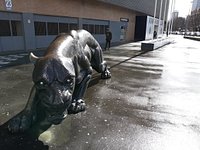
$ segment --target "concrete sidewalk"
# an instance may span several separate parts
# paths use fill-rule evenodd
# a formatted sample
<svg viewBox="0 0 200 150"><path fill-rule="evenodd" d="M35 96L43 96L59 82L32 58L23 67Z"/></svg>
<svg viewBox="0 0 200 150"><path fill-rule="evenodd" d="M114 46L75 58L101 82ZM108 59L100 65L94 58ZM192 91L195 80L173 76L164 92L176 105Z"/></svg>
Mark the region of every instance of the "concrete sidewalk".
<svg viewBox="0 0 200 150"><path fill-rule="evenodd" d="M53 125L44 132L45 129L33 130L31 134L12 134L8 132L6 122L22 110L27 102L32 85L31 76L33 68L33 64L20 65L0 70L0 149L3 150L97 150L193 150L200 150L200 96L199 92L200 86L200 59L199 42L182 38L184 37L177 36L174 43L158 49L154 51L144 52L140 51L140 46L135 43L131 43L113 47L108 51L104 51L104 57L108 64L111 68L112 78L105 80L100 80L100 74L94 72L90 83L84 98L86 102L86 111L75 115L69 115L60 125ZM38 136L34 136L37 132L42 133Z"/></svg>

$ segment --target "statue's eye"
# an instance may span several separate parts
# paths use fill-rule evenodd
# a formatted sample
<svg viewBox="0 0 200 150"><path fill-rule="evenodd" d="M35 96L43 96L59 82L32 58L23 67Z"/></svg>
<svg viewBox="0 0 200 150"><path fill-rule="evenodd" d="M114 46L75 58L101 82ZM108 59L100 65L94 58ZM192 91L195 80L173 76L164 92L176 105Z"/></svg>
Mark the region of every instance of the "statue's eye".
<svg viewBox="0 0 200 150"><path fill-rule="evenodd" d="M43 86L44 84L45 83L41 81L40 83L39 81L39 85Z"/></svg>
<svg viewBox="0 0 200 150"><path fill-rule="evenodd" d="M47 87L49 85L47 83L43 81L38 81L40 82L36 83L37 87L41 89Z"/></svg>
<svg viewBox="0 0 200 150"><path fill-rule="evenodd" d="M73 79L72 78L68 78L68 80L67 78L65 83L71 86L73 85Z"/></svg>

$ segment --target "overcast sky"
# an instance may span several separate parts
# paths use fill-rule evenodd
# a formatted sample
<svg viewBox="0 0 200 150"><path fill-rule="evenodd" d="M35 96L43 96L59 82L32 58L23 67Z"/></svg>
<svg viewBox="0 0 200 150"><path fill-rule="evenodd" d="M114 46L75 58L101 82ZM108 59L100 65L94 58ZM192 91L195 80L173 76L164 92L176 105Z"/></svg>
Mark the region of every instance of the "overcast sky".
<svg viewBox="0 0 200 150"><path fill-rule="evenodd" d="M174 0L176 1L175 6L175 11L176 9L179 13L179 17L186 17L189 13L191 11L192 5L192 1L194 0Z"/></svg>

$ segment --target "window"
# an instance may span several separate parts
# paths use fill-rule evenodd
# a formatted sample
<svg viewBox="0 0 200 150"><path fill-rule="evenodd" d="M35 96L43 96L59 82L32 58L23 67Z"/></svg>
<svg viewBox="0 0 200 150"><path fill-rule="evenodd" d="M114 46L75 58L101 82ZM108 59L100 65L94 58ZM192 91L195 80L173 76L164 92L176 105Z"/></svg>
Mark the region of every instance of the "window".
<svg viewBox="0 0 200 150"><path fill-rule="evenodd" d="M95 34L100 34L100 25L95 25Z"/></svg>
<svg viewBox="0 0 200 150"><path fill-rule="evenodd" d="M105 34L106 32L106 28L110 27L107 25L101 25L87 24L83 24L83 29L84 29L88 31L92 34Z"/></svg>
<svg viewBox="0 0 200 150"><path fill-rule="evenodd" d="M88 24L83 24L83 29L85 29L85 30L89 31L89 29Z"/></svg>
<svg viewBox="0 0 200 150"><path fill-rule="evenodd" d="M88 31L92 34L94 34L94 29L95 31L94 26L93 24L89 24L89 26Z"/></svg>
<svg viewBox="0 0 200 150"><path fill-rule="evenodd" d="M59 23L59 33L68 33L69 31L69 27L68 23Z"/></svg>
<svg viewBox="0 0 200 150"><path fill-rule="evenodd" d="M48 35L58 35L58 23L52 23L48 22L47 24L48 30Z"/></svg>
<svg viewBox="0 0 200 150"><path fill-rule="evenodd" d="M46 22L34 22L35 31L35 35L39 36L38 35L40 36L43 35L46 35Z"/></svg>
<svg viewBox="0 0 200 150"><path fill-rule="evenodd" d="M9 20L0 20L0 36L11 36L11 32L10 27Z"/></svg>
<svg viewBox="0 0 200 150"><path fill-rule="evenodd" d="M109 30L109 26L107 25L105 25L105 34L107 30L108 28Z"/></svg>
<svg viewBox="0 0 200 150"><path fill-rule="evenodd" d="M78 25L74 23L70 23L69 25L69 29L72 30L77 30L78 29Z"/></svg>
<svg viewBox="0 0 200 150"><path fill-rule="evenodd" d="M100 25L100 34L105 34L105 26L104 25Z"/></svg>
<svg viewBox="0 0 200 150"><path fill-rule="evenodd" d="M11 21L12 31L12 36L22 36L23 35L22 30L22 26L21 21Z"/></svg>
<svg viewBox="0 0 200 150"><path fill-rule="evenodd" d="M92 34L94 34L94 25L92 24L83 24L83 29L84 29L91 33Z"/></svg>

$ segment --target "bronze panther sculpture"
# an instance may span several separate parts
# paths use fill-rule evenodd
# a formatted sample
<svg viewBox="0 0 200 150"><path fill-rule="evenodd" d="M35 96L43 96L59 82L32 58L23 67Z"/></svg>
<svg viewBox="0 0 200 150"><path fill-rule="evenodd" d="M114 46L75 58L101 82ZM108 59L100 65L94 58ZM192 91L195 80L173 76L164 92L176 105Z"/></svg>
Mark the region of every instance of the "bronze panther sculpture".
<svg viewBox="0 0 200 150"><path fill-rule="evenodd" d="M90 33L84 30L77 30L79 31L72 30L70 34L61 34L57 36L47 49L43 57L36 57L31 52L30 56L30 60L35 61L34 68L32 75L32 79L34 83L27 103L24 109L17 115L9 121L8 128L11 132L22 132L28 129L37 121L38 117L38 111L42 111L45 116L46 120L54 124L58 124L69 114L74 114L85 110L85 103L83 99L84 94L86 90L92 74L92 68L101 74L101 78L106 79L111 77L111 75L106 64L103 60L102 50L99 44Z"/></svg>

